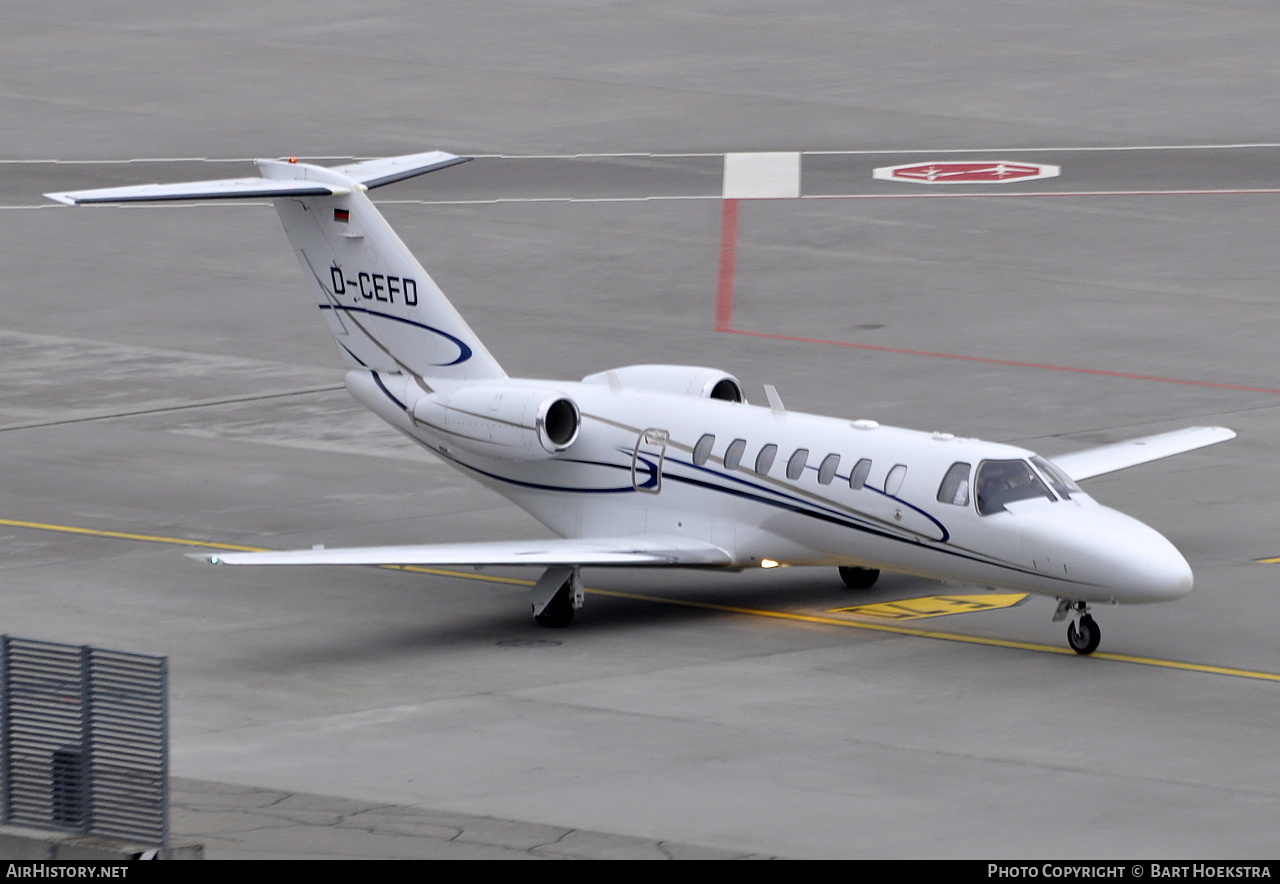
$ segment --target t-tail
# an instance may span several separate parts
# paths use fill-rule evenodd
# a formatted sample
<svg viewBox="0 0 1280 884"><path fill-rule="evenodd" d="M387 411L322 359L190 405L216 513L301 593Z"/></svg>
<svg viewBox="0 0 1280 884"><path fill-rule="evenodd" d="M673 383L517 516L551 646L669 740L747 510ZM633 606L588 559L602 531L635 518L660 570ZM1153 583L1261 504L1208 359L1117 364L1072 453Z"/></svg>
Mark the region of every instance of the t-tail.
<svg viewBox="0 0 1280 884"><path fill-rule="evenodd" d="M271 199L297 256L312 295L348 363L354 367L409 375L429 387L433 381L467 381L505 378L505 373L365 194L367 190L467 161L440 151L369 161L329 168L294 161L256 160L262 177L127 187L47 194L49 198L66 204L243 199Z"/></svg>

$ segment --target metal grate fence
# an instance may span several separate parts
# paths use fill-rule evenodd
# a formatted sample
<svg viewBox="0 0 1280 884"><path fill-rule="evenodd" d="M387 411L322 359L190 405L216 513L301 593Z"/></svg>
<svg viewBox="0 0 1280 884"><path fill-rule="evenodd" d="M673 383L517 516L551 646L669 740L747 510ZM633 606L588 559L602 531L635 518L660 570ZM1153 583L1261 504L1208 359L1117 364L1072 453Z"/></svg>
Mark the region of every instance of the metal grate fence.
<svg viewBox="0 0 1280 884"><path fill-rule="evenodd" d="M0 636L0 727L2 814L5 823L75 832L155 845L168 853L169 834L167 658L162 657Z"/></svg>

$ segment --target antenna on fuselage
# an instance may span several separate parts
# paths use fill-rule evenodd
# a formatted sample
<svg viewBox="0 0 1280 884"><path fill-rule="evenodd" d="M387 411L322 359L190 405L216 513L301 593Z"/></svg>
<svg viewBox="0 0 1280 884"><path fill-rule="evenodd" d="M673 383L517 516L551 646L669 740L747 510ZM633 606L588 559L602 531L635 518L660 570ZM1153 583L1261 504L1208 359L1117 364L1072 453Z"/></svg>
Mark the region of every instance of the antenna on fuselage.
<svg viewBox="0 0 1280 884"><path fill-rule="evenodd" d="M763 385L772 413L780 416L785 414L786 410L776 389L773 385L767 384Z"/></svg>

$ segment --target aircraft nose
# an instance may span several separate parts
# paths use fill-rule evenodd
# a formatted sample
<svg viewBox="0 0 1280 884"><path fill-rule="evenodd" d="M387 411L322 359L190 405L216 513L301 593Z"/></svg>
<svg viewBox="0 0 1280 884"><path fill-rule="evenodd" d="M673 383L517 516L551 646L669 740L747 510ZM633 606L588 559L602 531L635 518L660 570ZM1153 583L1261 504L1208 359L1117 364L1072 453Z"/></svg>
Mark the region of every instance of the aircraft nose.
<svg viewBox="0 0 1280 884"><path fill-rule="evenodd" d="M1135 520L1129 520L1144 531L1140 533L1133 528L1113 559L1115 571L1114 586L1123 593L1116 596L1117 601L1140 602L1169 601L1184 597L1192 591L1194 580L1190 565L1176 548L1159 533Z"/></svg>
<svg viewBox="0 0 1280 884"><path fill-rule="evenodd" d="M1056 511L1054 515L1065 517L1055 525L1037 525L1024 532L1024 551L1030 545L1056 551L1067 564L1070 577L1100 587L1098 594L1122 603L1143 603L1176 600L1191 592L1194 580L1190 565L1177 549L1163 535L1136 519L1102 506Z"/></svg>

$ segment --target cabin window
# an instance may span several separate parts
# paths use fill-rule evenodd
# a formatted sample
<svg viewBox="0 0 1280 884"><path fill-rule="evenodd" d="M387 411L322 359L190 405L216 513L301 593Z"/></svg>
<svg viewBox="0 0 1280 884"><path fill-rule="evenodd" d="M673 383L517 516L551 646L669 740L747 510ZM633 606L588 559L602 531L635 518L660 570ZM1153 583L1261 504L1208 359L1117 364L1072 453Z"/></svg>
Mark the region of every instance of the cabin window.
<svg viewBox="0 0 1280 884"><path fill-rule="evenodd" d="M832 453L826 456L819 467L818 474L818 482L822 485L830 485L833 481L839 466L840 460L840 455Z"/></svg>
<svg viewBox="0 0 1280 884"><path fill-rule="evenodd" d="M942 503L951 504L959 506L967 506L969 502L969 492L971 464L963 462L957 462L950 467L942 482L937 495L937 500Z"/></svg>
<svg viewBox="0 0 1280 884"><path fill-rule="evenodd" d="M810 450L801 448L795 451L788 462L786 470L786 475L788 479L794 481L800 478L806 466Z"/></svg>
<svg viewBox="0 0 1280 884"><path fill-rule="evenodd" d="M724 465L727 470L736 470L738 467L746 447L746 440L738 438L729 444L724 455Z"/></svg>
<svg viewBox="0 0 1280 884"><path fill-rule="evenodd" d="M861 490L864 486L873 462L865 458L858 461L850 475L849 483L851 490Z"/></svg>
<svg viewBox="0 0 1280 884"><path fill-rule="evenodd" d="M759 474L764 475L768 473L773 464L778 450L778 446L774 444L766 444L760 451L755 461L755 471Z"/></svg>
<svg viewBox="0 0 1280 884"><path fill-rule="evenodd" d="M698 441L693 450L693 461L695 465L700 466L704 465L708 461L716 437L712 434L704 434Z"/></svg>
<svg viewBox="0 0 1280 884"><path fill-rule="evenodd" d="M980 514L987 515L1003 511L1008 503L1041 497L1051 501L1056 500L1048 488L1035 474L1027 462L1020 460L1001 460L997 461L985 461L979 466L976 482L977 507Z"/></svg>
<svg viewBox="0 0 1280 884"><path fill-rule="evenodd" d="M1061 498L1069 500L1073 493L1082 493L1078 485L1055 464L1037 455L1031 457L1031 462L1049 482Z"/></svg>
<svg viewBox="0 0 1280 884"><path fill-rule="evenodd" d="M891 496L896 495L901 488L907 472L907 467L901 463L893 467L889 472L886 478L884 487L885 493Z"/></svg>

